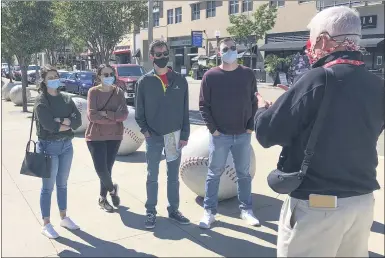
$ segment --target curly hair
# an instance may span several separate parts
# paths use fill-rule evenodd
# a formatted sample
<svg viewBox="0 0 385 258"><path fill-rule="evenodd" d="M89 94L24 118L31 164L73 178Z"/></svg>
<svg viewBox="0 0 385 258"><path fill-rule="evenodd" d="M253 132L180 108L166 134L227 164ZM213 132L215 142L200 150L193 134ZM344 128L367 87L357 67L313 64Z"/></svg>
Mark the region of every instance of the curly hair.
<svg viewBox="0 0 385 258"><path fill-rule="evenodd" d="M154 49L156 48L165 46L168 52L169 50L169 49L166 41L162 40L155 40L150 44L149 48L150 50L150 54L153 55L154 55Z"/></svg>

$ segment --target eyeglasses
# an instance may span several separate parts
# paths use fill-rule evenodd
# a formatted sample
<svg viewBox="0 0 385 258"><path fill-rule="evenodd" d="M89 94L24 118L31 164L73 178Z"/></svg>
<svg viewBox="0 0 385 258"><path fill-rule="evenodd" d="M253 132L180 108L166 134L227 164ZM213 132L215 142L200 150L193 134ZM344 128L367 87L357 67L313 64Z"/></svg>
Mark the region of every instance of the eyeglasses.
<svg viewBox="0 0 385 258"><path fill-rule="evenodd" d="M231 46L230 48L228 47L224 47L222 50L223 54L224 53L228 52L229 48L231 51L235 51L236 50L236 46Z"/></svg>
<svg viewBox="0 0 385 258"><path fill-rule="evenodd" d="M158 58L159 58L163 55L165 57L169 56L169 52L167 51L163 51L165 52L154 52L154 56Z"/></svg>
<svg viewBox="0 0 385 258"><path fill-rule="evenodd" d="M112 73L103 73L103 76L106 77L113 77L114 75L113 71Z"/></svg>

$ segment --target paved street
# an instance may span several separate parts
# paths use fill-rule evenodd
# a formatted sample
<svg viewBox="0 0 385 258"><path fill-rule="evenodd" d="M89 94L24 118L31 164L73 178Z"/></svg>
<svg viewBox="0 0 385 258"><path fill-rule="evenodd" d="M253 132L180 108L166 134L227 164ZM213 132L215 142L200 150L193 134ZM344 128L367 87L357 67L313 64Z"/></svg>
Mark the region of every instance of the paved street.
<svg viewBox="0 0 385 258"><path fill-rule="evenodd" d="M100 210L97 204L99 190L99 181L93 166L83 135L77 135L73 141L75 153L68 185L68 213L81 227L80 231L71 232L59 227L59 214L57 210L55 192L52 199L52 222L58 232L62 237L56 240L49 240L40 234L41 218L39 200L41 180L19 175L19 171L28 137L31 113L21 113L21 108L2 100L2 182L1 186L2 202L2 256L7 257L92 257L165 257L272 257L276 256L276 247L277 223L281 206L285 196L278 196L266 185L266 175L276 164L280 148L263 149L254 138L252 144L256 155L257 169L253 184L253 194L254 212L263 224L261 228L246 227L240 219L236 199L221 202L219 206L219 221L212 230L201 230L196 226L202 214L202 200L186 187L182 181L180 185L181 201L181 210L193 223L188 226L181 226L167 220L166 176L165 165L162 161L159 181L158 220L156 230L148 231L143 228L146 194L145 185L146 173L144 145L134 154L124 157L118 157L114 167L113 178L120 186L121 206L117 212L108 214ZM384 256L384 157L379 159L378 176L382 189L376 192L375 221L372 228L369 246L372 257ZM192 133L200 127L197 112L198 108L199 82L190 82L190 106L195 122L192 128ZM283 91L261 87L259 91L267 99L274 101ZM32 110L32 102L28 108ZM36 97L36 91L31 94Z"/></svg>

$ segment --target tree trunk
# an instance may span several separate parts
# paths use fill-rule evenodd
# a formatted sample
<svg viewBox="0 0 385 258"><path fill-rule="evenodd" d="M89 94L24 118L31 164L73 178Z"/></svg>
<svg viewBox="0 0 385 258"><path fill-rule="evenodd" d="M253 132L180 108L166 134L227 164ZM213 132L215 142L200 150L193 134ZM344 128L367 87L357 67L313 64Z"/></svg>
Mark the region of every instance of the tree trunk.
<svg viewBox="0 0 385 258"><path fill-rule="evenodd" d="M50 50L49 49L45 49L45 52L47 56L48 62L51 66L52 65L52 61L50 53Z"/></svg>
<svg viewBox="0 0 385 258"><path fill-rule="evenodd" d="M51 50L52 61L52 65L55 66L57 65L57 52L56 54L55 50Z"/></svg>
<svg viewBox="0 0 385 258"><path fill-rule="evenodd" d="M10 63L11 59L9 59L7 63L8 63L8 67L9 75L10 83L14 82L12 80L12 73Z"/></svg>
<svg viewBox="0 0 385 258"><path fill-rule="evenodd" d="M40 79L38 65L38 53L36 53L35 56L35 67L36 65L35 74L35 82L37 88L38 84L38 83Z"/></svg>
<svg viewBox="0 0 385 258"><path fill-rule="evenodd" d="M20 66L21 70L22 82L22 90L23 108L23 112L28 112L27 105L27 99L26 88L28 87L27 74L27 69L26 58L22 57L24 58L21 58Z"/></svg>

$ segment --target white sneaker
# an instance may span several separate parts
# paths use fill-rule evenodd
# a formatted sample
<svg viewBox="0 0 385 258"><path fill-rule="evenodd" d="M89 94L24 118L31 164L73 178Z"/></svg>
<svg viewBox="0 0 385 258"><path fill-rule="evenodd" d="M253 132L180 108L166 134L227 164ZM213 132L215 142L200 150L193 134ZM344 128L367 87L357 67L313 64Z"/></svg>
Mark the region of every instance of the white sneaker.
<svg viewBox="0 0 385 258"><path fill-rule="evenodd" d="M41 233L47 237L51 239L55 239L59 237L59 235L54 229L52 225L52 224L49 223L44 226L43 227Z"/></svg>
<svg viewBox="0 0 385 258"><path fill-rule="evenodd" d="M203 217L200 222L199 225L200 228L204 229L208 229L212 226L211 225L215 220L215 215L212 214L211 210L205 210L204 213Z"/></svg>
<svg viewBox="0 0 385 258"><path fill-rule="evenodd" d="M70 230L76 230L81 228L73 222L69 217L65 217L61 222L60 224L61 226Z"/></svg>
<svg viewBox="0 0 385 258"><path fill-rule="evenodd" d="M252 210L242 210L241 213L241 219L246 221L248 225L253 226L260 226L260 223L258 219L254 215Z"/></svg>

